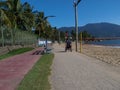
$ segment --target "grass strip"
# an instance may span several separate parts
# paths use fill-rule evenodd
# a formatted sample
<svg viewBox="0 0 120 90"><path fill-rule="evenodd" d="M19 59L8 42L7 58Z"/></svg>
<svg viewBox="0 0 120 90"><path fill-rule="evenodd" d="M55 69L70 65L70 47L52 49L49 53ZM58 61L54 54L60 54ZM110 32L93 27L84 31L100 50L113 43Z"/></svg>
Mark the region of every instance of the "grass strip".
<svg viewBox="0 0 120 90"><path fill-rule="evenodd" d="M49 78L48 80L51 70L50 66L51 67L54 56L54 54L44 54L37 62L33 67L27 74L21 82L17 89L18 90L49 90L51 89L49 81Z"/></svg>
<svg viewBox="0 0 120 90"><path fill-rule="evenodd" d="M15 49L5 54L0 56L0 60L13 56L19 54L29 51L35 49L31 47L25 47L27 48L23 48Z"/></svg>

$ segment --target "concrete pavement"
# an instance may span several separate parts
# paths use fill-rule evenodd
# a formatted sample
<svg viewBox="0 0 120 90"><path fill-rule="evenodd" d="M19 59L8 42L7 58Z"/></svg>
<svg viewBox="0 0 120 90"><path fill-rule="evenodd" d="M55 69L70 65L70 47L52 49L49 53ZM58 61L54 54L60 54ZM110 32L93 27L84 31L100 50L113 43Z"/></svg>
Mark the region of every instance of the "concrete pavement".
<svg viewBox="0 0 120 90"><path fill-rule="evenodd" d="M74 52L76 51L70 52L64 52L64 48L62 48L58 45L56 44L52 47L54 47L55 58L54 59L52 67L52 73L50 79L52 87L52 90L120 90L120 67L113 66L109 64L102 62L98 60L84 55L79 53Z"/></svg>

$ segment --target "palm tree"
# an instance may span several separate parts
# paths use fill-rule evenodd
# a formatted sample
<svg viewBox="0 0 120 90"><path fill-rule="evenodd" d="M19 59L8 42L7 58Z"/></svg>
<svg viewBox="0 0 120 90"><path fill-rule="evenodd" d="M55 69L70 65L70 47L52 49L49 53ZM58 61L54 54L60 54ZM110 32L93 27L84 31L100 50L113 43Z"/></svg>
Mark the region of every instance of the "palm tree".
<svg viewBox="0 0 120 90"><path fill-rule="evenodd" d="M9 0L5 3L7 3L8 11L9 13L10 11L9 15L12 15L12 18L11 18L13 22L13 26L16 28L21 29L30 30L27 28L29 24L30 27L32 27L31 23L32 25L34 20L34 15L32 13L32 9L28 3L26 2L22 5L20 2L20 0Z"/></svg>
<svg viewBox="0 0 120 90"><path fill-rule="evenodd" d="M11 26L11 22L9 18L7 16L8 13L7 12L5 9L5 7L1 5L5 5L5 3L1 3L0 1L0 28L1 32L2 36L1 34L2 38L2 47L4 47L4 31L5 25L9 27Z"/></svg>
<svg viewBox="0 0 120 90"><path fill-rule="evenodd" d="M44 12L37 12L39 11L35 12L36 21L35 19L36 27L36 31L34 32L40 36L38 37L45 37L43 35L46 23L44 22L47 22L44 16Z"/></svg>
<svg viewBox="0 0 120 90"><path fill-rule="evenodd" d="M55 26L52 31L52 41L54 42L55 41L59 41L59 32Z"/></svg>
<svg viewBox="0 0 120 90"><path fill-rule="evenodd" d="M8 19L10 22L11 27L8 28L11 28L11 32L12 42L14 45L15 41L15 36L14 38L15 34L15 31L18 29L27 30L31 30L34 23L34 16L32 12L32 9L28 3L24 3L23 6L20 2L20 0L8 0L0 2L0 7L2 10L3 12L4 10L5 15ZM7 19L4 20L7 22Z"/></svg>
<svg viewBox="0 0 120 90"><path fill-rule="evenodd" d="M24 28L20 28L26 30L31 30L35 23L33 22L35 21L34 14L32 12L32 7L30 5L30 3L29 5L26 1L22 6L21 13L22 11L22 14L21 19L20 17L18 22L19 24L18 25L22 26L22 24Z"/></svg>
<svg viewBox="0 0 120 90"><path fill-rule="evenodd" d="M44 13L45 12L41 12L35 11L37 12L34 12L36 18L35 22L36 24L36 28L35 33L39 35L39 37L46 38L46 35L48 35L49 30L52 30L51 26L47 19L50 17L55 17L53 16L46 16L45 18Z"/></svg>

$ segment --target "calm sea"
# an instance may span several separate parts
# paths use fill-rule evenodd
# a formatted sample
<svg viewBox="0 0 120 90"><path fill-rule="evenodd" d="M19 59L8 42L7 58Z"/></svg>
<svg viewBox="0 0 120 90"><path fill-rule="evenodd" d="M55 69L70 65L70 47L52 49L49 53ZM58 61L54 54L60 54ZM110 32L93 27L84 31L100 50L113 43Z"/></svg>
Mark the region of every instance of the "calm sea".
<svg viewBox="0 0 120 90"><path fill-rule="evenodd" d="M92 41L87 44L90 44L100 45L111 46L120 48L120 40L104 40L102 41L98 41L100 42L96 41L96 42Z"/></svg>

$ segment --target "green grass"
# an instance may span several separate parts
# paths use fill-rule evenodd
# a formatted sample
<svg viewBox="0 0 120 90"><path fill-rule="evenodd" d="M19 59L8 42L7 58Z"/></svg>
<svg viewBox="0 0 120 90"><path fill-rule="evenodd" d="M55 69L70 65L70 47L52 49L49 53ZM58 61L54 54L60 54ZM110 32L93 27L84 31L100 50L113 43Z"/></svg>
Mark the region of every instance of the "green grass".
<svg viewBox="0 0 120 90"><path fill-rule="evenodd" d="M54 54L47 54L43 55L33 67L24 78L21 82L20 85L19 85L17 90L50 90L51 89L50 84L48 78L50 74L51 70L50 67L51 67L54 56Z"/></svg>
<svg viewBox="0 0 120 90"><path fill-rule="evenodd" d="M19 54L29 51L34 49L35 48L26 47L28 48L23 48L15 49L11 51L6 54L0 56L0 60L13 56Z"/></svg>

